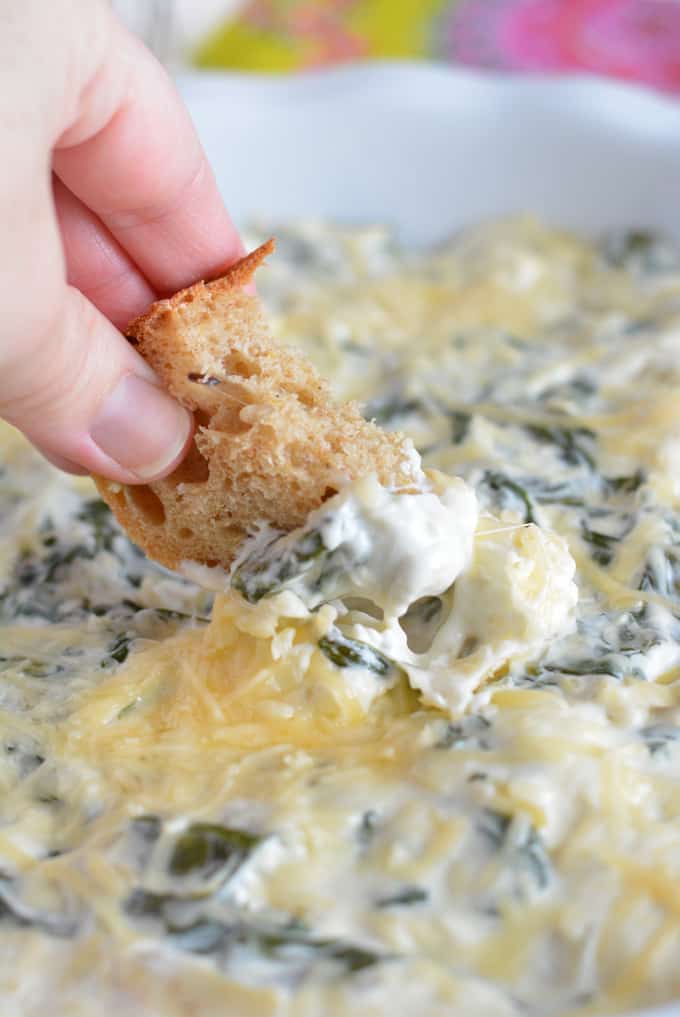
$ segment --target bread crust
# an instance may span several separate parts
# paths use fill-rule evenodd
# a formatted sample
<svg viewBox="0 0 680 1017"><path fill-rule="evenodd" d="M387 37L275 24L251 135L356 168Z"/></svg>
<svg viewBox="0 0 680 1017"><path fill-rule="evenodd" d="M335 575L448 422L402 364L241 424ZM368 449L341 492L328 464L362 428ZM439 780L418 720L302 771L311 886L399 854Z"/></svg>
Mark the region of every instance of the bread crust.
<svg viewBox="0 0 680 1017"><path fill-rule="evenodd" d="M257 297L243 289L265 257L275 250L271 239L212 281L201 281L152 306L129 325L126 334L172 395L195 415L196 427L193 442L185 459L170 476L146 485L123 485L95 476L99 492L133 541L151 557L169 568L177 568L183 560L229 568L244 538L260 520L287 532L304 522L307 515L350 480L373 473L387 486L409 486L415 479L411 443L400 434L385 432L363 418L356 404L335 402L328 384L300 351L273 341Z"/></svg>

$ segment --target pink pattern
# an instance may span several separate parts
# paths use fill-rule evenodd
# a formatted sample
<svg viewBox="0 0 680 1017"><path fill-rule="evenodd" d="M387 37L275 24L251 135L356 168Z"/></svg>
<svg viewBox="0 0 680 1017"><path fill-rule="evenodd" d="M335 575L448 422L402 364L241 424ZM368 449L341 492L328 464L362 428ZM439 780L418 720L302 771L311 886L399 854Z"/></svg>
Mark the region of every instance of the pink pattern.
<svg viewBox="0 0 680 1017"><path fill-rule="evenodd" d="M680 91L680 4L675 0L463 0L449 16L445 42L447 58L463 63L519 70L586 70L644 82L671 91Z"/></svg>

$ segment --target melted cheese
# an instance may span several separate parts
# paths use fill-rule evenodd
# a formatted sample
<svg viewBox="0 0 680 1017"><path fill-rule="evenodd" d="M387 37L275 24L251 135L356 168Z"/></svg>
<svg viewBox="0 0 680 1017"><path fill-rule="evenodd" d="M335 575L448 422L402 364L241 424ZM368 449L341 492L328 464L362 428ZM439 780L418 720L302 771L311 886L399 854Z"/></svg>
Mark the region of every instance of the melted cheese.
<svg viewBox="0 0 680 1017"><path fill-rule="evenodd" d="M344 232L309 226L281 233L281 257L261 283L282 338L302 344L345 396L364 400L367 414L410 433L427 469L419 492L385 492L370 478L342 492L266 558L276 534L260 531L231 576L193 572L216 596L143 560L118 532L87 482L59 476L7 428L0 431L0 992L3 1017L106 1015L129 1009L142 1017L366 1015L495 1017L593 1015L669 1000L678 995L680 806L680 515L674 477L680 350L680 268L664 247L635 239L603 250L527 220L472 230L434 255L401 255L381 230ZM284 551L297 568L280 579Z"/></svg>

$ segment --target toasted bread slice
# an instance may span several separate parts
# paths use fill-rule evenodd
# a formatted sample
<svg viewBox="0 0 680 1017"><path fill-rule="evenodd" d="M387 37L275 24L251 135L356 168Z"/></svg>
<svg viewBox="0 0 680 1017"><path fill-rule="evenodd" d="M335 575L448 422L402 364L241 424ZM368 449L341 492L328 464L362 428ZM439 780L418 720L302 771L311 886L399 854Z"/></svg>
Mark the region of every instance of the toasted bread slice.
<svg viewBox="0 0 680 1017"><path fill-rule="evenodd" d="M261 520L287 532L302 523L308 514L350 480L373 473L387 486L412 485L417 475L411 443L400 434L386 433L362 417L356 405L335 403L328 384L300 352L272 340L258 298L242 288L274 246L272 239L211 282L200 282L155 305L130 325L127 334L173 396L195 415L196 429L193 444L186 458L170 476L147 485L127 486L96 477L97 488L133 541L155 560L174 569L184 560L229 567L245 535Z"/></svg>

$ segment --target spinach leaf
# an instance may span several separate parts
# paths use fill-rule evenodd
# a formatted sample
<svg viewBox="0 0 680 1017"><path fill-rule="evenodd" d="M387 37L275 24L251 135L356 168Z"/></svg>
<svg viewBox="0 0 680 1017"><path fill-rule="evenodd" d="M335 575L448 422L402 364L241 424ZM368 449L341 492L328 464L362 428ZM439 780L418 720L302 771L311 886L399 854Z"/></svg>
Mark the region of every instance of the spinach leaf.
<svg viewBox="0 0 680 1017"><path fill-rule="evenodd" d="M601 612L578 619L576 636L568 636L554 644L547 658L540 664L543 671L572 675L608 675L618 680L630 677L639 678L644 676L645 655L667 638L659 628L646 605L632 611L618 612Z"/></svg>
<svg viewBox="0 0 680 1017"><path fill-rule="evenodd" d="M680 260L678 253L668 240L646 229L635 229L615 232L606 237L602 246L602 252L606 261L614 267L623 269L642 275L652 275L677 270Z"/></svg>
<svg viewBox="0 0 680 1017"><path fill-rule="evenodd" d="M413 906L411 905L422 903L429 899L429 895L427 891L421 887L417 886L406 886L392 894L377 899L375 903L376 908L381 909L388 909L394 907Z"/></svg>
<svg viewBox="0 0 680 1017"><path fill-rule="evenodd" d="M128 657L130 645L134 637L124 634L120 634L111 642L107 649L106 654L99 665L103 668L109 667L112 662L119 664L123 663Z"/></svg>
<svg viewBox="0 0 680 1017"><path fill-rule="evenodd" d="M246 949L249 955L255 954L263 964L271 964L279 974L297 981L313 973L352 974L390 958L365 947L337 939L316 937L297 921L276 925L261 923L253 916L231 915L223 919L210 916L190 914L182 921L181 900L173 895L156 894L137 889L125 902L124 911L133 918L161 921L171 946L187 952L215 956L238 963L240 950Z"/></svg>
<svg viewBox="0 0 680 1017"><path fill-rule="evenodd" d="M270 596L282 590L287 583L299 578L309 572L327 552L321 533L315 529L302 535L300 539L291 544L284 534L278 534L264 547L256 550L242 561L231 577L231 586L250 603L256 603L266 596Z"/></svg>
<svg viewBox="0 0 680 1017"><path fill-rule="evenodd" d="M550 884L552 876L552 868L546 848L540 836L533 826L531 827L524 841L515 846L514 850L518 861L526 870L534 884L541 890L545 889Z"/></svg>
<svg viewBox="0 0 680 1017"><path fill-rule="evenodd" d="M467 746L486 750L490 749L490 742L484 737L491 727L491 722L481 715L472 715L455 724L447 723L443 736L435 743L435 748L444 749Z"/></svg>
<svg viewBox="0 0 680 1017"><path fill-rule="evenodd" d="M357 838L360 844L365 845L372 839L379 825L379 816L377 812L371 809L366 811L362 816L357 832Z"/></svg>
<svg viewBox="0 0 680 1017"><path fill-rule="evenodd" d="M581 427L568 428L570 427L526 425L527 432L539 443L556 446L566 464L575 466L586 465L590 470L595 470L595 461L590 447L596 436L594 431Z"/></svg>
<svg viewBox="0 0 680 1017"><path fill-rule="evenodd" d="M169 871L172 876L179 877L197 876L206 881L218 875L223 883L231 877L262 840L262 836L245 831L208 823L194 823L178 836L174 844L169 861Z"/></svg>
<svg viewBox="0 0 680 1017"><path fill-rule="evenodd" d="M392 679L403 673L402 669L379 651L365 643L345 636L335 628L332 635L322 637L318 643L319 648L332 663L341 668L361 668L371 671L381 678Z"/></svg>
<svg viewBox="0 0 680 1017"><path fill-rule="evenodd" d="M103 550L111 551L116 537L122 536L117 528L116 522L111 511L106 503L100 499L92 499L84 502L77 516L78 520L89 525L93 540L93 555Z"/></svg>
<svg viewBox="0 0 680 1017"><path fill-rule="evenodd" d="M603 567L607 567L611 562L616 552L616 545L621 541L619 537L597 531L592 529L584 522L581 522L581 535L583 540L591 546L591 557L597 564Z"/></svg>
<svg viewBox="0 0 680 1017"><path fill-rule="evenodd" d="M672 548L651 547L648 552L643 571L638 582L638 589L644 591L651 591L675 599L680 592L680 549Z"/></svg>
<svg viewBox="0 0 680 1017"><path fill-rule="evenodd" d="M519 872L527 875L531 883L539 890L545 890L552 880L552 867L549 856L541 837L533 825L529 825L520 837L513 836L513 817L490 809L484 809L477 825L477 830L494 849L505 853L510 864Z"/></svg>
<svg viewBox="0 0 680 1017"><path fill-rule="evenodd" d="M483 493L486 493L493 506L498 509L509 509L521 516L526 523L536 523L532 501L527 491L520 483L501 472L487 470L482 477L479 487Z"/></svg>
<svg viewBox="0 0 680 1017"><path fill-rule="evenodd" d="M641 469L637 469L633 474L615 477L604 478L604 481L607 488L612 492L616 494L623 493L635 493L646 482L647 478L645 471Z"/></svg>
<svg viewBox="0 0 680 1017"><path fill-rule="evenodd" d="M646 744L651 755L664 754L668 754L671 744L680 742L680 727L674 725L662 724L653 724L641 729L638 733Z"/></svg>
<svg viewBox="0 0 680 1017"><path fill-rule="evenodd" d="M472 417L470 413L459 411L451 411L449 415L451 422L451 440L453 444L458 445L463 443L467 438L470 428Z"/></svg>
<svg viewBox="0 0 680 1017"><path fill-rule="evenodd" d="M511 817L492 809L484 808L481 813L477 823L477 830L494 848L499 849L503 845L509 829L511 821Z"/></svg>

